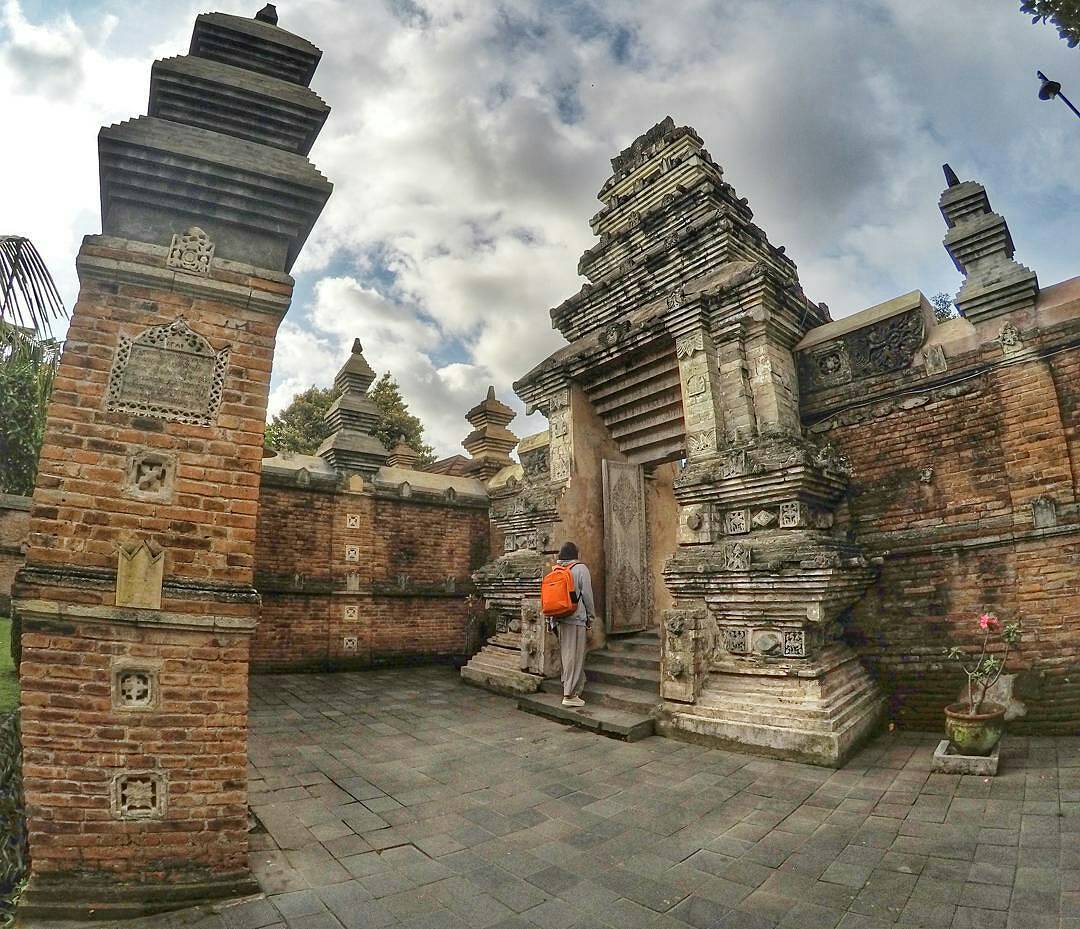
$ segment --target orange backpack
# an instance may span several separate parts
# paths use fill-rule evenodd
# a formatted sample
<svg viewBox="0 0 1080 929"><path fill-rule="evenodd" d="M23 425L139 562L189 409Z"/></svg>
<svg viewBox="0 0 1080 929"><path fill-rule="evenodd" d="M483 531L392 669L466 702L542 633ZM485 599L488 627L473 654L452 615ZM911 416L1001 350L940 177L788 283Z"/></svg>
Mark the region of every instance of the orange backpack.
<svg viewBox="0 0 1080 929"><path fill-rule="evenodd" d="M556 564L542 580L541 587L541 610L544 615L559 618L571 615L577 610L578 595L575 590L571 569L577 562L566 564Z"/></svg>

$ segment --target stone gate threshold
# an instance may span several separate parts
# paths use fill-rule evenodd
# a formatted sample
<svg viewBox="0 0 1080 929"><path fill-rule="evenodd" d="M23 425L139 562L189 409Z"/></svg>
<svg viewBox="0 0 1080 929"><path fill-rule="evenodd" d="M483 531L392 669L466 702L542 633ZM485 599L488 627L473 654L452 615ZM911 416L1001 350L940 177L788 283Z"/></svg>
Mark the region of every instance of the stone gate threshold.
<svg viewBox="0 0 1080 929"><path fill-rule="evenodd" d="M538 927L705 929L883 929L887 927L1073 929L1080 909L1080 738L1005 738L999 774L993 778L930 773L935 736L905 733L880 737L838 770L773 760L653 736L631 743L606 739L516 710L514 702L462 684L451 668L253 677L249 778L251 806L265 830L252 835L250 863L264 896L232 905L128 921L79 925L148 929L528 929Z"/></svg>

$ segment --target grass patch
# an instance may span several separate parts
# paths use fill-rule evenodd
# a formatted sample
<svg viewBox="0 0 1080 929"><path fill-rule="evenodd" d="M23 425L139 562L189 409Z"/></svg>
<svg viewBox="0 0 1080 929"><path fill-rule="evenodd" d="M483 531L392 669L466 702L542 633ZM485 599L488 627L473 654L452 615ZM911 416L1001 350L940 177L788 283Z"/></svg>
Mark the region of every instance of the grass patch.
<svg viewBox="0 0 1080 929"><path fill-rule="evenodd" d="M0 714L4 714L16 708L19 702L19 690L17 673L12 660L10 649L11 621L8 617L0 617Z"/></svg>

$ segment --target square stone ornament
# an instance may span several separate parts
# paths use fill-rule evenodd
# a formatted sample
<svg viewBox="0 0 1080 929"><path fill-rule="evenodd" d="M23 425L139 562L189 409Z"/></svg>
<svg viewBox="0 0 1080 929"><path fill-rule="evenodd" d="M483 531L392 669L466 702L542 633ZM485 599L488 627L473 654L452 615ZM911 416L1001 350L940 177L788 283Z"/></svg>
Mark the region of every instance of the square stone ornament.
<svg viewBox="0 0 1080 929"><path fill-rule="evenodd" d="M939 773L956 774L965 774L979 776L993 776L997 773L1000 755L1000 742L994 748L989 756L971 756L961 755L951 750L949 739L944 739L939 742L934 754L932 770Z"/></svg>

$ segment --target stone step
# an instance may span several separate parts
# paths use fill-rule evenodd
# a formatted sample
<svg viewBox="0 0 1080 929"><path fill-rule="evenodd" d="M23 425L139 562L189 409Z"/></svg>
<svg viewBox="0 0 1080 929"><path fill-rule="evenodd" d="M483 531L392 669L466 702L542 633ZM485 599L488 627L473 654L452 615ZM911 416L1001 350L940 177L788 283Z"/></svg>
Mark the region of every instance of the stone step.
<svg viewBox="0 0 1080 929"><path fill-rule="evenodd" d="M591 704L645 715L649 715L660 701L658 685L655 692L650 693L640 689L630 688L588 680L583 696ZM562 696L561 682L557 679L546 679L540 687L545 692Z"/></svg>
<svg viewBox="0 0 1080 929"><path fill-rule="evenodd" d="M632 667L648 671L659 676L660 668L659 654L649 655L640 655L634 652L617 653L602 649L587 653L586 659L586 670L592 667L599 668Z"/></svg>
<svg viewBox="0 0 1080 929"><path fill-rule="evenodd" d="M651 717L591 704L581 708L563 707L561 694L541 693L518 698L517 706L520 710L542 716L549 719L591 731L608 737L632 742L651 736L654 732L654 722Z"/></svg>
<svg viewBox="0 0 1080 929"><path fill-rule="evenodd" d="M597 666L586 661L585 670L587 679L600 683L605 683L655 694L659 694L659 669L652 671L619 663Z"/></svg>
<svg viewBox="0 0 1080 929"><path fill-rule="evenodd" d="M644 652L659 656L660 642L658 635L654 633L636 633L629 635L608 635L605 648L613 652L640 653Z"/></svg>

